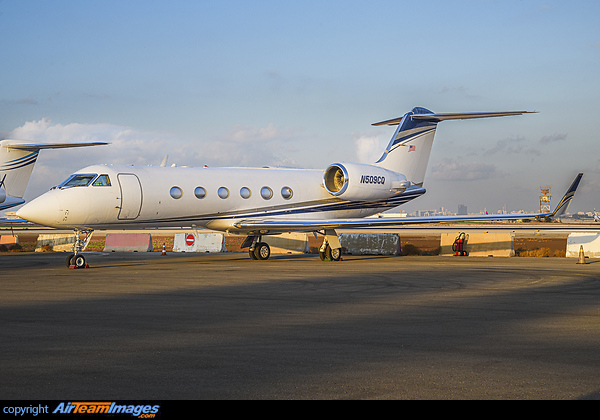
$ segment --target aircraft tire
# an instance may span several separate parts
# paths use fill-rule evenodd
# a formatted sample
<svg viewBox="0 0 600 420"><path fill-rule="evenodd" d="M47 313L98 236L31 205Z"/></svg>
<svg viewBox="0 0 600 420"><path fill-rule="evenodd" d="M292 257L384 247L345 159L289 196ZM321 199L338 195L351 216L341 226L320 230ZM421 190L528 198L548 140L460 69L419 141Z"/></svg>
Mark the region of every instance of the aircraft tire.
<svg viewBox="0 0 600 420"><path fill-rule="evenodd" d="M341 258L341 253L342 255L341 248L337 248L333 249L332 248L328 246L326 251L327 255L328 258L332 261L339 261Z"/></svg>
<svg viewBox="0 0 600 420"><path fill-rule="evenodd" d="M319 256L322 262L323 261L339 261L341 258L341 248L332 249L327 243L325 251L323 252L319 250Z"/></svg>
<svg viewBox="0 0 600 420"><path fill-rule="evenodd" d="M71 264L71 260L74 256L74 254L70 253L72 254L68 254L66 260L66 265L68 268Z"/></svg>
<svg viewBox="0 0 600 420"><path fill-rule="evenodd" d="M267 260L270 256L270 248L268 244L266 243L258 243L255 248L254 253L256 259L261 260Z"/></svg>
<svg viewBox="0 0 600 420"><path fill-rule="evenodd" d="M249 255L252 260L257 260L257 258L255 254L255 252L256 248L252 250L249 250Z"/></svg>
<svg viewBox="0 0 600 420"><path fill-rule="evenodd" d="M71 259L71 265L73 265L77 268L84 268L86 264L86 263L85 259L83 255L74 255Z"/></svg>

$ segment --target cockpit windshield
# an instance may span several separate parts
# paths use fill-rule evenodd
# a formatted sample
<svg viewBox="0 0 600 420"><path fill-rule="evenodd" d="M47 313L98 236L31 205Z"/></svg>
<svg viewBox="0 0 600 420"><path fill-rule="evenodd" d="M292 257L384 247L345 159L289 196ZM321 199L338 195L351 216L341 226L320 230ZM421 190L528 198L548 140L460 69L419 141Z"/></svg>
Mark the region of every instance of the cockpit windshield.
<svg viewBox="0 0 600 420"><path fill-rule="evenodd" d="M95 186L111 186L111 183L109 178L107 174L101 174L103 175L99 175L94 181L92 185Z"/></svg>
<svg viewBox="0 0 600 420"><path fill-rule="evenodd" d="M98 175L96 174L73 174L57 187L60 188L65 188L74 187L85 186L89 185L92 180Z"/></svg>

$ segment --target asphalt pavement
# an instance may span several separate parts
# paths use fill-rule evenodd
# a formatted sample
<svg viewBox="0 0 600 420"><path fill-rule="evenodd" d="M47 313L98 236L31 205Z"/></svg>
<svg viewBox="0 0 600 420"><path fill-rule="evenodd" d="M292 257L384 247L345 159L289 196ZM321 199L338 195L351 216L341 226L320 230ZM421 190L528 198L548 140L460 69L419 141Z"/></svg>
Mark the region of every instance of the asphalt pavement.
<svg viewBox="0 0 600 420"><path fill-rule="evenodd" d="M341 262L322 262L316 255L281 255L265 261L251 261L245 253L163 255L154 253L88 253L89 269L68 269L61 253L0 253L0 394L3 399L117 400L222 399L600 399L600 261L589 259L585 265L568 258L517 258L344 256Z"/></svg>

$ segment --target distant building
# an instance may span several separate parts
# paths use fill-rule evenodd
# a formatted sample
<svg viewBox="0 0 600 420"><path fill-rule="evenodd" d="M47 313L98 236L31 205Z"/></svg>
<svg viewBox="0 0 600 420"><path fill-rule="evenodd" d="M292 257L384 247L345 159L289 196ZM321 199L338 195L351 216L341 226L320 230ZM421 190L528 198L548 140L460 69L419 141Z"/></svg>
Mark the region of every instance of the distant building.
<svg viewBox="0 0 600 420"><path fill-rule="evenodd" d="M458 204L458 215L467 215L467 206L465 205L460 204L459 206Z"/></svg>

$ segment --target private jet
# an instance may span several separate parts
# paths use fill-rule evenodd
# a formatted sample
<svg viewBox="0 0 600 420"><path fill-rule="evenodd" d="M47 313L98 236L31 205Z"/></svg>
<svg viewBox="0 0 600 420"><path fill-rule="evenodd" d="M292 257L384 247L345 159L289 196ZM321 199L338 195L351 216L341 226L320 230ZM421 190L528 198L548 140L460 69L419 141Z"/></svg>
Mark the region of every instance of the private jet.
<svg viewBox="0 0 600 420"><path fill-rule="evenodd" d="M324 238L318 254L322 260L337 261L341 255L341 246L336 229L386 227L418 223L453 221L529 219L557 216L564 213L575 192L582 175L578 175L554 212L511 215L468 215L412 218L366 218L398 206L425 194L423 183L438 122L450 120L522 115L533 111L477 113L434 113L424 108L416 107L401 117L373 124L398 126L388 145L375 163L334 162L322 170L271 167L255 168L232 168L94 165L83 168L49 191L25 205L17 212L17 216L35 223L61 229L73 229L78 237L73 253L67 257L67 266L84 267L86 263L82 252L94 229L131 229L165 227L197 227L246 236L242 248L248 248L250 257L255 260L267 260L271 249L262 237L287 232L312 232Z"/></svg>

